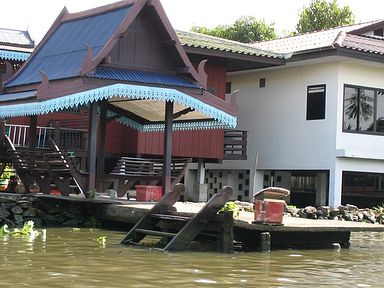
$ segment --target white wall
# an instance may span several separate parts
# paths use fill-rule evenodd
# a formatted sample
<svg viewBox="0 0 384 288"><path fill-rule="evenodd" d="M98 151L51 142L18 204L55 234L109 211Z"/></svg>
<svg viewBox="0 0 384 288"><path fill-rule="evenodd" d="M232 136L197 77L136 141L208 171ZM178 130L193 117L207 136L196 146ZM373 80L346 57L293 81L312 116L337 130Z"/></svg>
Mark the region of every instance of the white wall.
<svg viewBox="0 0 384 288"><path fill-rule="evenodd" d="M258 153L257 169L329 169L333 164L335 156L336 128L336 110L338 87L338 63L318 64L297 67L286 67L277 69L273 71L265 71L235 75L229 78L232 83L232 90L239 89L240 93L238 100L240 110L237 129L249 131L248 138L248 160L242 162L249 167L253 167L256 153ZM326 116L324 120L306 121L306 108L307 86L320 84L326 84ZM259 78L266 78L266 87L259 88ZM232 163L233 167L237 167L239 163Z"/></svg>

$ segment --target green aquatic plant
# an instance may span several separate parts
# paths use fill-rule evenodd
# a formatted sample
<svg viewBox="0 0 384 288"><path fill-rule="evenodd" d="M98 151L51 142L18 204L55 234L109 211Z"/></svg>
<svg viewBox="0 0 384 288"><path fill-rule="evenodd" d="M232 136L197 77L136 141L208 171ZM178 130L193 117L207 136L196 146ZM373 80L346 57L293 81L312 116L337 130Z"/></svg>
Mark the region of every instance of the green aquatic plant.
<svg viewBox="0 0 384 288"><path fill-rule="evenodd" d="M237 204L233 201L227 201L224 206L217 212L221 213L220 212L232 211L233 213L233 218L235 219L239 217L239 210L240 210Z"/></svg>
<svg viewBox="0 0 384 288"><path fill-rule="evenodd" d="M83 222L83 226L89 228L100 228L101 226L101 222L97 218L92 215L93 216L90 216L86 217L84 221Z"/></svg>
<svg viewBox="0 0 384 288"><path fill-rule="evenodd" d="M96 238L96 241L103 247L107 246L106 245L106 240L107 242L106 236L100 236Z"/></svg>
<svg viewBox="0 0 384 288"><path fill-rule="evenodd" d="M383 224L384 222L384 203L383 203L380 205L376 206L372 208L375 214L376 220L378 222L381 224Z"/></svg>
<svg viewBox="0 0 384 288"><path fill-rule="evenodd" d="M9 225L5 224L0 228L0 236L6 235L10 233L9 229L8 231L8 226Z"/></svg>
<svg viewBox="0 0 384 288"><path fill-rule="evenodd" d="M45 239L46 234L46 230L44 229L40 230L40 231L34 228L34 223L31 219L30 221L25 222L22 228L15 228L11 230L9 229L7 224L3 225L0 229L0 236L10 235L13 236L25 236L32 240L36 238L37 236L41 235Z"/></svg>

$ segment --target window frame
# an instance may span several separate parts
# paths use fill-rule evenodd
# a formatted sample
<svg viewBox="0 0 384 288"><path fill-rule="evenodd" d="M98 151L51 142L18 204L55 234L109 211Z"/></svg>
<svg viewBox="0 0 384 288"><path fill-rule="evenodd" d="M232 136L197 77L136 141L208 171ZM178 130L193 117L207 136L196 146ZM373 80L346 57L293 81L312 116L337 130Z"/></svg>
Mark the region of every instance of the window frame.
<svg viewBox="0 0 384 288"><path fill-rule="evenodd" d="M311 85L307 86L306 109L306 120L308 121L321 120L325 120L326 118L326 84L319 84L315 85ZM322 98L323 110L322 109L321 114L320 118L311 116L309 113L311 110L309 109L312 102L308 101L310 100L310 95L315 93L317 94L321 92L310 92L311 89L323 89L323 100Z"/></svg>
<svg viewBox="0 0 384 288"><path fill-rule="evenodd" d="M351 84L344 84L343 88L342 115L342 132L346 133L359 134L371 135L384 136L384 131L382 132L375 131L377 128L377 117L378 113L377 109L378 97L379 92L383 93L383 98L384 96L384 89L372 87L355 85ZM345 96L345 92L347 87L349 88L358 89L358 95L359 99L358 106L360 106L360 90L370 90L374 91L373 114L373 131L361 130L359 130L359 121L360 123L359 117L356 117L356 130L346 129L344 128L345 104L344 106Z"/></svg>

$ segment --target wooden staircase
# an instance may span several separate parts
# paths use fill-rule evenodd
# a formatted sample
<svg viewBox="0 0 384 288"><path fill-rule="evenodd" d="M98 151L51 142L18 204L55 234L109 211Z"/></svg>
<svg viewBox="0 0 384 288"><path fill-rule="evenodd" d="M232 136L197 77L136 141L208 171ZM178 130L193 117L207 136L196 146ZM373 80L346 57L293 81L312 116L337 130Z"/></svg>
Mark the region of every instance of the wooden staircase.
<svg viewBox="0 0 384 288"><path fill-rule="evenodd" d="M182 251L188 249L193 241L199 234L203 233L205 229L214 219L219 211L231 197L233 192L232 188L228 186L224 187L222 191L212 196L206 204L201 209L201 210L192 217L173 215L169 211L178 200L185 189L183 184L177 184L172 192L166 194L153 207L128 233L121 242L121 244L128 245L140 245L140 242L148 235L162 237L163 248L158 248L163 251ZM222 251L232 250L233 235L233 231L224 231L225 233L232 234L232 237L224 237L227 243ZM224 240L218 231L214 236L219 239ZM181 225L169 225L169 222L179 222ZM232 221L232 230L233 230L233 219L231 213L230 221ZM178 231L170 231L170 228ZM177 230L178 226L182 228ZM219 231L223 232L220 228Z"/></svg>
<svg viewBox="0 0 384 288"><path fill-rule="evenodd" d="M52 144L52 149L41 148L37 149L16 148L8 136L5 136L5 141L13 166L13 167L23 183L27 191L30 185L35 183L40 186L40 191L45 194L49 194L52 188L57 188L63 196L69 196L70 192L80 193L84 193L86 186L86 177L77 168L74 162L65 152L60 150L56 144L51 138Z"/></svg>

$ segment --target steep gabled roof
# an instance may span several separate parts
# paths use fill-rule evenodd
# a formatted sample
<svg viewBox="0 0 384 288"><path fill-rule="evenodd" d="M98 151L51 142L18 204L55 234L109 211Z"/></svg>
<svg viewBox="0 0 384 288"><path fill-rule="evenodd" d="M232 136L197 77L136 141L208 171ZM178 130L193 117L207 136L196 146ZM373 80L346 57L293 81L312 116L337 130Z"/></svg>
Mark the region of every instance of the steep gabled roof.
<svg viewBox="0 0 384 288"><path fill-rule="evenodd" d="M18 72L13 78L6 82L5 88L38 83L42 80L41 72L51 81L83 76L95 69L110 52L119 39L125 33L132 22L145 7L149 7L152 14L156 19L164 34L168 35L168 42L172 45L176 55L175 59L180 59L182 68L203 86L207 76L197 72L191 63L181 45L158 0L124 0L116 3L77 13L71 14L64 8L29 60Z"/></svg>
<svg viewBox="0 0 384 288"><path fill-rule="evenodd" d="M30 55L34 48L34 43L29 34L28 31L16 30L12 29L0 28L0 59L6 60L25 61Z"/></svg>
<svg viewBox="0 0 384 288"><path fill-rule="evenodd" d="M272 51L276 53L295 53L303 51L309 51L325 47L331 47L339 33L343 31L347 33L349 32L358 31L364 28L365 29L372 26L373 27L379 24L384 22L383 20L377 20L375 21L367 22L349 26L341 27L309 33L288 37L267 41L260 42L252 44L253 47L266 50Z"/></svg>
<svg viewBox="0 0 384 288"><path fill-rule="evenodd" d="M3 46L7 46L12 48L12 50L17 50L17 48L26 49L30 49L29 52L31 52L34 47L34 42L31 38L28 32L28 31L17 30L13 29L0 28L0 45Z"/></svg>
<svg viewBox="0 0 384 288"><path fill-rule="evenodd" d="M6 87L37 83L41 81L40 70L47 74L49 80L53 80L74 77L80 75L81 65L83 60L87 54L87 44L93 51L96 56L106 44L130 11L133 5L129 5L113 10L108 13L96 14L87 17L71 18L66 21L65 17L68 13L63 13L60 23L49 32L51 35L43 40L44 42L40 44L28 62L15 77L8 81Z"/></svg>

